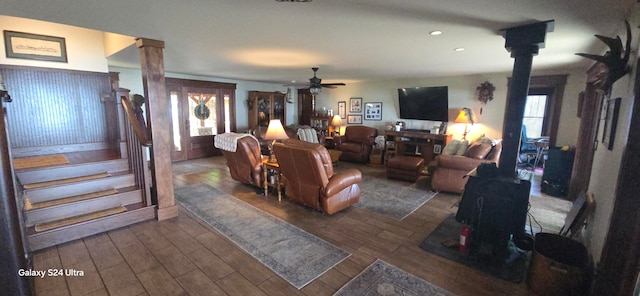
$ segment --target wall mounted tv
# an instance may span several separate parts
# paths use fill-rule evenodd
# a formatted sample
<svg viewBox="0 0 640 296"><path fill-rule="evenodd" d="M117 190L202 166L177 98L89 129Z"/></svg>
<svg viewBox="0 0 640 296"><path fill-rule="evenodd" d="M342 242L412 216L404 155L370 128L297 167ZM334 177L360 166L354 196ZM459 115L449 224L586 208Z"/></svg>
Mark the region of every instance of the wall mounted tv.
<svg viewBox="0 0 640 296"><path fill-rule="evenodd" d="M401 119L410 119L436 121L448 122L448 86L438 86L436 87L424 87L404 88L398 89L399 113Z"/></svg>

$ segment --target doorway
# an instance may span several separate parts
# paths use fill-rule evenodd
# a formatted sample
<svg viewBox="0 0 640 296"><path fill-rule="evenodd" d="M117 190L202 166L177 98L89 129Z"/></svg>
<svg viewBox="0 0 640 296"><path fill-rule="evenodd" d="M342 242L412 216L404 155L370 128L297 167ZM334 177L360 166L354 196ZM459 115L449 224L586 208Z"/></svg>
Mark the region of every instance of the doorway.
<svg viewBox="0 0 640 296"><path fill-rule="evenodd" d="M235 84L218 83L201 81L174 79L167 78L167 91L171 104L170 108L172 125L171 136L173 145L172 158L173 162L222 154L213 145L215 135L235 131Z"/></svg>

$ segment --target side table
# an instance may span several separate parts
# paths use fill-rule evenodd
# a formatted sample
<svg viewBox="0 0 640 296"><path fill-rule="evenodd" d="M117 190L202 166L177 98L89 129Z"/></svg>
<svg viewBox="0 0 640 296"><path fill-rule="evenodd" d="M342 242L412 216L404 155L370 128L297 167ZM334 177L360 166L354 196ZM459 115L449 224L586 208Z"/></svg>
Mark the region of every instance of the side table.
<svg viewBox="0 0 640 296"><path fill-rule="evenodd" d="M263 169L264 185L263 183L264 191L264 195L267 196L269 187L275 187L277 191L278 201L281 202L282 193L281 192L281 188L283 184L281 184L281 176L280 167L277 162L269 162L267 159L262 162ZM274 171L275 184L270 183L269 169Z"/></svg>

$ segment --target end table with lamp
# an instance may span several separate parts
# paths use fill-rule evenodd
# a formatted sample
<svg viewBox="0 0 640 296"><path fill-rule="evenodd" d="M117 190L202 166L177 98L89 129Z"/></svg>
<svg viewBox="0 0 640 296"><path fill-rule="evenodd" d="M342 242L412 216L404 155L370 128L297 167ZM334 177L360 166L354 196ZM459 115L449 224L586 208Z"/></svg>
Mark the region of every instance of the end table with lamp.
<svg viewBox="0 0 640 296"><path fill-rule="evenodd" d="M273 152L273 145L276 141L281 140L287 139L289 138L286 133L283 126L279 119L270 120L264 139L273 141L268 145L269 153L269 157L267 161L263 161L264 184L264 195L266 196L268 192L269 185L275 186L278 193L278 198L281 202L281 189L280 174L279 165L275 156ZM274 172L275 181L271 184L269 176L269 171Z"/></svg>

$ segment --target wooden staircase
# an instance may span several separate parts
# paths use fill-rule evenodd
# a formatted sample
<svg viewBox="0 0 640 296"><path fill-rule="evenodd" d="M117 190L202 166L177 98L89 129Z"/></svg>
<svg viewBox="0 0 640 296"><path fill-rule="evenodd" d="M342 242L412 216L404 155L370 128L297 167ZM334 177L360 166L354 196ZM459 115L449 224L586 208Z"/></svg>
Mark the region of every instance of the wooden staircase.
<svg viewBox="0 0 640 296"><path fill-rule="evenodd" d="M16 175L23 192L22 197L24 204L23 218L27 231L28 248L33 251L107 231L150 219L155 218L155 209L145 197L141 189L136 186L135 176L130 172L128 159L110 159L76 164L68 164L38 168L17 170Z"/></svg>

